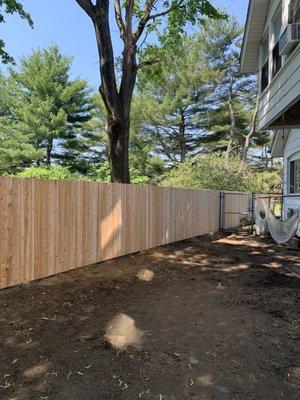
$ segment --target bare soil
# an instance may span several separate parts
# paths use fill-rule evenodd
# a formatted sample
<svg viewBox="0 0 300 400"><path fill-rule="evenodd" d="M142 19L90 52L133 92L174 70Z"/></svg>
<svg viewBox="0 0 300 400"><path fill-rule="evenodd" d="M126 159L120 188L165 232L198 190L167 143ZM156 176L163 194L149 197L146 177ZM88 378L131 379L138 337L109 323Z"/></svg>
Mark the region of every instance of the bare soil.
<svg viewBox="0 0 300 400"><path fill-rule="evenodd" d="M299 307L300 279L288 272L284 267L296 267L300 262L299 253L275 245L271 242L240 235L223 236L207 235L87 267L29 284L0 291L0 399L5 400L98 400L137 399L182 400L186 399L209 400L213 399L230 400L240 399L271 400L282 399L295 400L300 398ZM137 328L139 342L120 351L107 343L106 328L113 317L115 325L119 312L123 321L129 321L130 332ZM140 280L136 275L142 269L154 271L154 278L142 271L148 280Z"/></svg>

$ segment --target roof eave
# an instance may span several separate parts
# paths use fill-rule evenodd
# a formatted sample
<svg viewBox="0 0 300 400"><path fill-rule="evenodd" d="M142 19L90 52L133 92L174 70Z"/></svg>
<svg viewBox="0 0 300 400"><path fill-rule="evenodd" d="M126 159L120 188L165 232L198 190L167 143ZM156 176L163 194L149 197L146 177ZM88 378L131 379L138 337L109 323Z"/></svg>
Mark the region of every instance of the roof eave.
<svg viewBox="0 0 300 400"><path fill-rule="evenodd" d="M258 73L259 55L259 49L265 23L267 16L269 4L269 0L250 0L249 2L245 29L240 58L241 66L242 71L246 73Z"/></svg>

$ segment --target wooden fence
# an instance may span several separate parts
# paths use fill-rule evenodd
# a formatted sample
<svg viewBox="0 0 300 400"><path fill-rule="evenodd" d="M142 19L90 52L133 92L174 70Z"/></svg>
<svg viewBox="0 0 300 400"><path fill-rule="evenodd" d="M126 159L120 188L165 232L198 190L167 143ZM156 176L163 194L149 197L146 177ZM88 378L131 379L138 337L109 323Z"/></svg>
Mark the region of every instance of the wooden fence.
<svg viewBox="0 0 300 400"><path fill-rule="evenodd" d="M0 177L0 287L3 288L20 283L37 279L141 250L219 230L219 191L209 190L199 190L120 184L107 184L84 182L31 180L7 177Z"/></svg>

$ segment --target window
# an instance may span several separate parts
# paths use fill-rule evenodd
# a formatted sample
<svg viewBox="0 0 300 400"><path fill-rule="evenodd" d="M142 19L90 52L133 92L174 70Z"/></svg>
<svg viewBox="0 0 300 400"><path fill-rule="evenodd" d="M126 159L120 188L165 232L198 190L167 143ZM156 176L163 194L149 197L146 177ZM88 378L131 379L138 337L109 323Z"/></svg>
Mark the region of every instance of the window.
<svg viewBox="0 0 300 400"><path fill-rule="evenodd" d="M261 75L261 91L262 91L268 86L269 82L269 59L268 61L269 55L269 32L267 32L261 44L260 51L260 55Z"/></svg>
<svg viewBox="0 0 300 400"><path fill-rule="evenodd" d="M269 71L268 73L269 68L269 64L268 59L263 66L261 70L261 91L265 91L263 90L268 86L269 80Z"/></svg>
<svg viewBox="0 0 300 400"><path fill-rule="evenodd" d="M291 23L295 23L300 22L300 4L299 0L291 0L289 5L288 18L288 22Z"/></svg>
<svg viewBox="0 0 300 400"><path fill-rule="evenodd" d="M290 166L289 183L290 191L289 189L290 194L296 194L300 193L300 159L290 160Z"/></svg>
<svg viewBox="0 0 300 400"><path fill-rule="evenodd" d="M282 65L282 59L279 53L279 40L282 30L282 4L280 4L272 20L273 32L273 43L276 43L275 44L272 51L272 77L274 77L280 69Z"/></svg>
<svg viewBox="0 0 300 400"><path fill-rule="evenodd" d="M272 77L274 77L280 69L282 65L282 58L279 53L279 42L277 42L277 43L274 47L272 53L273 64L272 65Z"/></svg>

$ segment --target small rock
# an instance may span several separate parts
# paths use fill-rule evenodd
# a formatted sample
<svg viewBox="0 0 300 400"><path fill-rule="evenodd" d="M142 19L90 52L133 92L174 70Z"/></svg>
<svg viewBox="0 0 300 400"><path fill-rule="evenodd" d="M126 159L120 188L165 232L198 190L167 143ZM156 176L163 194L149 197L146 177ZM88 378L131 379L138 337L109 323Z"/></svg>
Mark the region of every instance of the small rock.
<svg viewBox="0 0 300 400"><path fill-rule="evenodd" d="M199 360L193 356L192 355L189 359L189 363L193 365L195 365L199 364Z"/></svg>
<svg viewBox="0 0 300 400"><path fill-rule="evenodd" d="M145 281L151 281L154 277L154 272L150 270L146 269L141 269L137 274L138 279Z"/></svg>

